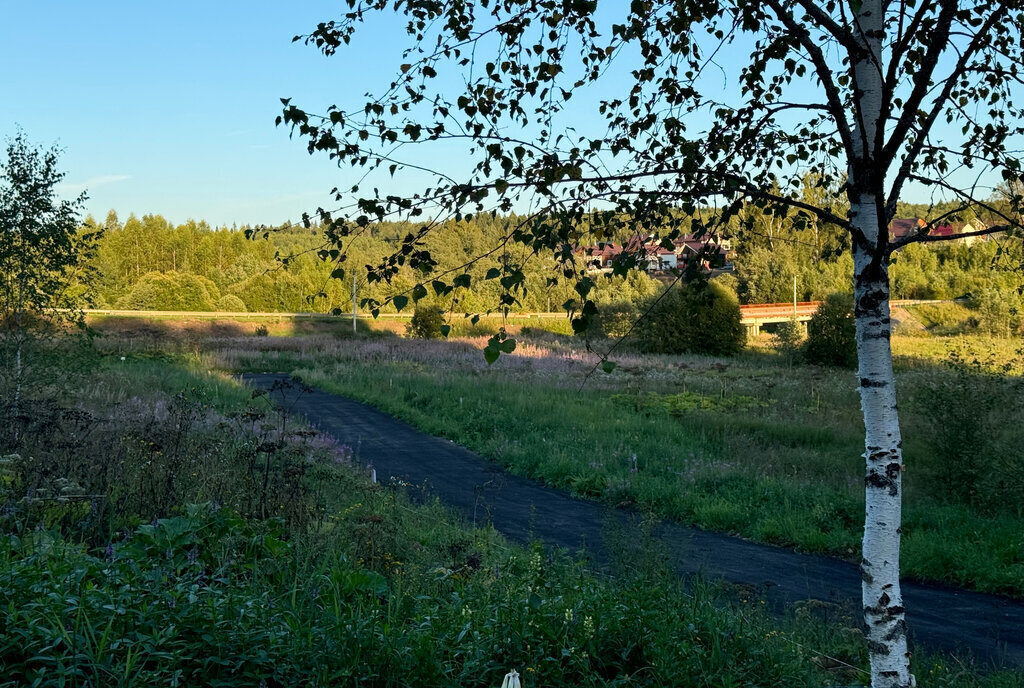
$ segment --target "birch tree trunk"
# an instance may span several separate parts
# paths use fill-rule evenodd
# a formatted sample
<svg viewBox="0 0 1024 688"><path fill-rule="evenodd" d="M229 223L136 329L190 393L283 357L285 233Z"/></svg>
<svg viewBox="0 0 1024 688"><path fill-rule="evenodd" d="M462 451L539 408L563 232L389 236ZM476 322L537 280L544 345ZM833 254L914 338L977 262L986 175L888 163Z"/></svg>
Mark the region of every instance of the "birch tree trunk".
<svg viewBox="0 0 1024 688"><path fill-rule="evenodd" d="M889 288L886 261L870 255L868 251L855 249L855 305L859 387L865 430L865 524L861 560L862 596L870 657L873 688L905 688L915 684L909 670L909 658L899 575L899 562L901 533L902 455L890 341Z"/></svg>
<svg viewBox="0 0 1024 688"><path fill-rule="evenodd" d="M909 688L916 683L909 671L909 657L899 576L902 482L902 452L892 363L888 268L888 224L884 204L884 166L881 159L884 135L882 38L885 34L882 0L864 0L856 13L854 39L859 46L853 61L855 103L854 150L850 152L850 218L853 224L854 292L859 388L865 431L865 522L861 563L863 604L873 688Z"/></svg>

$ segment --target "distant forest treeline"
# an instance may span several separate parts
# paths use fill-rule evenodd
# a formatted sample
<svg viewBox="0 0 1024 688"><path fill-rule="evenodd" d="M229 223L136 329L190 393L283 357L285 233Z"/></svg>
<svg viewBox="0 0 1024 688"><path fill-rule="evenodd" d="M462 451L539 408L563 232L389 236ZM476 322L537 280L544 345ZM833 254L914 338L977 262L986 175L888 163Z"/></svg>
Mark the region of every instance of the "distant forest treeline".
<svg viewBox="0 0 1024 688"><path fill-rule="evenodd" d="M112 210L103 223L89 222L104 229L93 264L98 277L94 291L96 307L150 310L330 312L333 308L348 312L352 305L352 274L360 278L361 267L391 253L413 225L398 223L382 223L347 247L346 280L331 279L332 266L316 257L323 240L319 228L286 227L272 230L268 238L247 239L243 228L214 228L201 220L175 225L160 215L129 216L124 222ZM747 303L790 301L793 295L793 276L797 277L797 299L818 300L833 292L845 292L851 289L852 262L844 234L833 226L812 226L797 231L790 220L763 215L741 217L729 231L735 270L719 277ZM1019 304L1020 275L1006 268L1022 265L1020 242L990 240L967 246L962 242L909 246L898 253L892 272L894 298L944 299L968 296ZM515 218L479 216L428 235L427 247L441 266L457 266L480 255L497 244ZM574 293L565 281L549 286L556 265L551 257L535 256L525 263L527 291L516 311L557 311ZM456 291L454 307L449 294L442 305L458 312L482 312L496 308L502 289L497 279L484 280L487 270L501 264L501 255L471 265L472 287ZM642 300L660 289L656 278L636 273L628 278L600 279L596 299L600 303ZM363 274L356 298L383 301L390 295L410 289L417 281L411 270L405 270L390 284L367 284ZM927 217L943 210L932 207L903 205L898 217ZM291 255L286 268L278 259Z"/></svg>

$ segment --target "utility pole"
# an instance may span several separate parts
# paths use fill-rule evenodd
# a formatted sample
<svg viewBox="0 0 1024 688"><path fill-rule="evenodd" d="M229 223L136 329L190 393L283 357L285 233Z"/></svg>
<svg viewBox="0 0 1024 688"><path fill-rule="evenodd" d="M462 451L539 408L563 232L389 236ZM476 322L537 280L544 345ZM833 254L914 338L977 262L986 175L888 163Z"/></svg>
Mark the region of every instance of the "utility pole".
<svg viewBox="0 0 1024 688"><path fill-rule="evenodd" d="M357 332L357 278L354 270L353 272L352 293L352 326L354 336Z"/></svg>

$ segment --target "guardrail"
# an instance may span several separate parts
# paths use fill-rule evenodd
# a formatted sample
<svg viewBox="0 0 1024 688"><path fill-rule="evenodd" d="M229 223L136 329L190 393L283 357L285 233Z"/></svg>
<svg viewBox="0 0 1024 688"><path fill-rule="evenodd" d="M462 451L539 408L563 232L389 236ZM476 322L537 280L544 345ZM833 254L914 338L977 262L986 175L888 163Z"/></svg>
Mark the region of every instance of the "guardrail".
<svg viewBox="0 0 1024 688"><path fill-rule="evenodd" d="M159 317L178 318L204 318L257 319L261 318L274 319L320 319L341 320L353 318L352 312L337 314L305 312L239 312L217 311L164 311L142 310L92 309L84 309L84 315L106 315L119 317L155 318ZM508 318L566 318L566 313L509 313ZM405 313L381 313L377 318L411 318L412 312ZM370 313L356 313L357 318L374 319ZM480 318L500 318L501 314L482 314Z"/></svg>
<svg viewBox="0 0 1024 688"><path fill-rule="evenodd" d="M83 312L87 315L104 315L117 317L214 319L221 318L250 320L261 319L310 319L351 320L353 313L333 315L327 313L275 312L169 311L142 311L107 309L88 309ZM761 325L785 322L793 318L805 326L819 305L818 301L791 303L753 304L740 306L741 322L752 336L759 335ZM508 314L510 318L533 318L542 319L565 318L567 314L556 312L524 312ZM942 300L892 300L891 306L902 306L946 302ZM412 313L381 313L377 318L392 319L410 318ZM356 318L369 320L373 317L368 313L361 314L357 313ZM480 318L499 318L501 314L488 314Z"/></svg>

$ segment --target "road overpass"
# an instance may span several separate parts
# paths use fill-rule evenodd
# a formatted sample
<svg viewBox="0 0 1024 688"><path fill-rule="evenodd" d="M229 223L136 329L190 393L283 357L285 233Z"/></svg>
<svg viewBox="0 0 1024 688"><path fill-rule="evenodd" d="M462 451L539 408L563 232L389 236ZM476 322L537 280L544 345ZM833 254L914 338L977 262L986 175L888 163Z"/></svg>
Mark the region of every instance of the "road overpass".
<svg viewBox="0 0 1024 688"><path fill-rule="evenodd" d="M806 331L806 324L817 309L820 302L816 301L808 302L760 304L740 305L741 322L747 329L748 336L755 337L759 335L761 326L768 324L774 324L795 320L800 323Z"/></svg>

